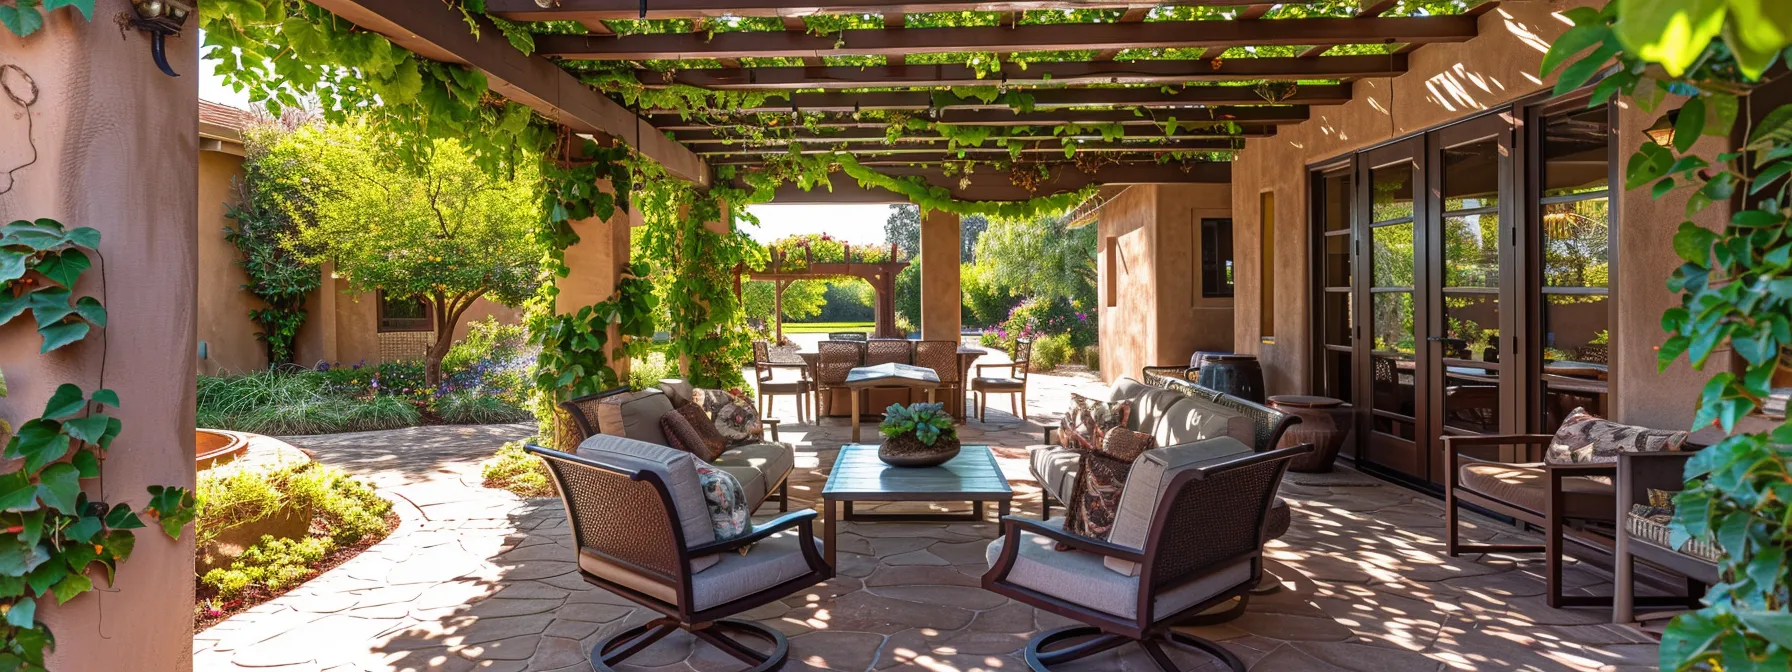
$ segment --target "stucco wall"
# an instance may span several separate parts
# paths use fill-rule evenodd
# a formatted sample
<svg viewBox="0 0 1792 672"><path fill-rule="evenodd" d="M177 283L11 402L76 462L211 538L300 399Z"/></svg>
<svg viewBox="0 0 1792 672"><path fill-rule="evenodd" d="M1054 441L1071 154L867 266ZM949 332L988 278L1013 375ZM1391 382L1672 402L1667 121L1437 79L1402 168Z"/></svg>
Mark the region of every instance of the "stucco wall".
<svg viewBox="0 0 1792 672"><path fill-rule="evenodd" d="M1157 315L1154 292L1139 290L1153 287L1156 279L1155 242L1152 230L1156 215L1158 186L1140 185L1125 190L1103 206L1098 216L1097 265L1098 284L1100 372L1109 383L1123 376L1137 377L1142 367L1156 364L1151 335L1157 332Z"/></svg>
<svg viewBox="0 0 1792 672"><path fill-rule="evenodd" d="M1234 298L1203 298L1201 283L1201 262L1203 251L1201 219L1231 217L1231 186L1223 184L1160 185L1156 213L1157 241L1156 283L1158 300L1154 363L1169 364L1187 362L1195 351L1232 351L1234 339ZM1138 375L1136 367L1128 375Z"/></svg>
<svg viewBox="0 0 1792 672"><path fill-rule="evenodd" d="M1202 298L1199 277L1201 252L1200 225L1201 219L1231 217L1231 187L1224 184L1193 184L1189 185L1142 185L1129 188L1104 205L1097 216L1097 269L1100 316L1099 345L1102 378L1110 382L1123 376L1138 378L1144 366L1186 363L1195 350L1231 350L1233 337L1233 300L1229 298Z"/></svg>
<svg viewBox="0 0 1792 672"><path fill-rule="evenodd" d="M197 280L197 30L167 42L171 67L190 76L175 79L160 74L151 61L148 39L136 31L121 33L110 17L131 11L125 0L99 0L90 23L68 8L49 13L46 28L23 40L0 29L0 64L22 67L36 82L39 97L27 112L0 96L0 167L14 168L23 145L37 148L36 163L15 173L11 191L0 196L0 220L47 217L101 231L100 254L74 291L102 299L109 311L109 326L81 342L43 356L30 319L15 319L0 328L0 362L11 394L0 402L0 416L16 425L38 413L58 384L76 383L89 392L101 386L115 390L123 405L115 412L124 429L102 465L103 478L82 482L90 496L142 507L149 484L194 486L194 356ZM85 594L60 607L41 599L37 616L56 634L57 647L47 666L54 670L147 670L181 672L192 669L193 534L189 525L175 542L153 527L136 531L135 553L119 567L115 586L106 590L103 575L93 574L102 590ZM23 144L21 121L28 112L34 128L29 145Z"/></svg>
<svg viewBox="0 0 1792 672"><path fill-rule="evenodd" d="M1543 90L1554 81L1537 78L1538 64L1549 43L1570 25L1554 13L1576 6L1603 3L1553 0L1545 2L1506 3L1479 18L1480 36L1465 43L1427 45L1410 55L1410 71L1401 77L1358 80L1351 103L1314 108L1310 121L1281 127L1273 137L1248 140L1233 167L1234 239L1237 272L1236 349L1261 355L1271 395L1310 391L1309 240L1307 169L1312 164L1435 127ZM1656 375L1653 348L1661 338L1659 315L1676 298L1663 290L1663 281L1676 264L1670 238L1683 213L1683 196L1653 201L1646 191L1631 191L1613 198L1618 251L1611 285L1618 309L1613 317L1612 372L1615 420L1658 426L1685 426L1692 417L1693 393L1704 379L1681 366ZM1264 307L1259 283L1260 194L1275 192L1275 304ZM1617 131L1621 160L1635 150L1654 117L1624 106ZM1262 342L1259 310L1275 310L1275 343ZM1720 207L1712 207L1702 222L1713 224L1726 216Z"/></svg>
<svg viewBox="0 0 1792 672"><path fill-rule="evenodd" d="M226 217L226 204L240 203L239 183L242 178L242 157L220 152L205 151L199 154L198 173L198 207L197 228L199 278L197 300L198 311L197 338L206 345L205 357L198 359L198 373L210 375L259 369L267 367L266 347L255 335L260 329L249 317L249 312L266 306L242 287L249 279L236 261L241 254L225 237L222 229L235 223Z"/></svg>

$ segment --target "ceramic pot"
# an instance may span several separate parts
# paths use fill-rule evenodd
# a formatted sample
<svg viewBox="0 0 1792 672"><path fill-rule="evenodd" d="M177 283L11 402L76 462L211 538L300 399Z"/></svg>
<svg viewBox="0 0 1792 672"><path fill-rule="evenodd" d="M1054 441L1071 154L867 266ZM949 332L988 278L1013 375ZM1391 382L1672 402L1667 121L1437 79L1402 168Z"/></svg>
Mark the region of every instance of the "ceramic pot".
<svg viewBox="0 0 1792 672"><path fill-rule="evenodd" d="M1309 443L1315 447L1313 451L1293 459L1288 466L1290 471L1310 473L1330 472L1350 430L1347 418L1341 416L1342 401L1327 397L1296 395L1279 395L1268 399L1268 406L1300 418L1301 422L1289 426L1276 447L1280 448Z"/></svg>
<svg viewBox="0 0 1792 672"><path fill-rule="evenodd" d="M1265 386L1263 372L1257 357L1249 355L1210 355L1205 357L1196 383L1204 387L1260 404L1265 402Z"/></svg>
<svg viewBox="0 0 1792 672"><path fill-rule="evenodd" d="M888 439L880 446L878 455L880 460L891 466L898 467L930 467L940 465L954 458L960 452L961 442L958 438L941 438L932 446L924 446L912 433Z"/></svg>

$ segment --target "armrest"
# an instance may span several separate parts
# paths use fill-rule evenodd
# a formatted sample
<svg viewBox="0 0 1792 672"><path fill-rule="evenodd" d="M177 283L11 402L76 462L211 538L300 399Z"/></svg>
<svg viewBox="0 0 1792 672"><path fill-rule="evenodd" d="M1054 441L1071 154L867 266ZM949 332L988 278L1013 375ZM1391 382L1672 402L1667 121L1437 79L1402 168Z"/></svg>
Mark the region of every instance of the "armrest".
<svg viewBox="0 0 1792 672"><path fill-rule="evenodd" d="M1618 465L1614 463L1584 463L1582 464L1547 464L1543 466L1549 473L1567 476L1610 475L1616 475Z"/></svg>
<svg viewBox="0 0 1792 672"><path fill-rule="evenodd" d="M1061 425L1055 424L1043 426L1043 444L1054 444L1053 437L1054 433L1062 430Z"/></svg>
<svg viewBox="0 0 1792 672"><path fill-rule="evenodd" d="M761 425L769 428L773 441L776 442L780 440L779 433L780 419L761 418Z"/></svg>
<svg viewBox="0 0 1792 672"><path fill-rule="evenodd" d="M785 514L773 520L756 526L753 532L741 537L699 545L687 549L687 556L694 558L737 549L761 541L779 532L792 528L798 528L799 539L812 545L813 529L812 521L820 514L812 508Z"/></svg>
<svg viewBox="0 0 1792 672"><path fill-rule="evenodd" d="M1453 447L1491 446L1510 445L1535 445L1547 443L1553 439L1555 435L1547 434L1512 434L1508 435L1448 435L1441 437L1447 450Z"/></svg>
<svg viewBox="0 0 1792 672"><path fill-rule="evenodd" d="M1140 563L1144 562L1143 550L1111 543L1106 541L1069 533L1059 528L1049 526L1035 520L1013 516L1007 516L1002 519L1008 548L1018 548L1019 532L1024 531L1046 537L1076 549L1108 557Z"/></svg>

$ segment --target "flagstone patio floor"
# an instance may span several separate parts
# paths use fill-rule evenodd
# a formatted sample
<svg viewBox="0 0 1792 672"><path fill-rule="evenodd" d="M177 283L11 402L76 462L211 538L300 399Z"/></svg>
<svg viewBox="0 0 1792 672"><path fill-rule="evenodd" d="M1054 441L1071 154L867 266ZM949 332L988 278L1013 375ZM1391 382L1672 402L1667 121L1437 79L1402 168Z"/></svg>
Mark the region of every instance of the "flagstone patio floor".
<svg viewBox="0 0 1792 672"><path fill-rule="evenodd" d="M532 425L433 427L288 439L323 461L371 480L396 504L403 521L397 532L365 553L281 597L195 635L196 670L387 671L458 670L533 671L588 670L587 651L599 639L647 620L650 612L580 580L563 507L556 499L526 499L480 486L479 466L501 442L526 437ZM1528 556L1479 555L1451 558L1443 553L1443 511L1436 499L1344 469L1330 475L1289 475L1282 490L1294 509L1294 528L1266 550L1281 590L1253 598L1246 615L1225 625L1192 630L1232 649L1256 671L1394 671L1653 670L1657 647L1652 638L1630 627L1609 625L1609 610L1547 608L1538 559ZM980 589L984 548L995 535L996 524L843 523L839 577L744 615L776 626L791 638L790 672L905 669L950 672L1025 670L1018 653L1032 634L1070 622ZM1071 391L1099 393L1104 387L1088 375L1033 376L1026 420L1007 413L1005 399L991 409L988 422L961 426L964 443L992 445L1015 488L1017 513L1038 516L1039 493L1027 472L1023 447L1036 442L1042 424L1055 422ZM845 420L831 419L819 426L785 425L782 438L798 447L792 507L815 506L834 454L851 433ZM680 633L635 656L629 669L673 672L735 670L738 663ZM1155 670L1137 647L1127 646L1062 670ZM1466 537L1511 542L1529 537L1510 526L1467 515ZM1609 593L1609 576L1576 563L1567 568L1567 582L1577 593ZM1215 660L1191 650L1178 652L1187 670L1220 669ZM785 399L775 414L793 419L793 403Z"/></svg>

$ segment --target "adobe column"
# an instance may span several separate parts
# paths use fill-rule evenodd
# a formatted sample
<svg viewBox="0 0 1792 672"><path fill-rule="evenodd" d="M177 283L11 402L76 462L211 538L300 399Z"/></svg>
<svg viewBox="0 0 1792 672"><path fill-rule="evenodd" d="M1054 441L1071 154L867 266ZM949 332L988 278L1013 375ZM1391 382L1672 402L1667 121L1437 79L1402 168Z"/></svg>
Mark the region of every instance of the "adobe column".
<svg viewBox="0 0 1792 672"><path fill-rule="evenodd" d="M101 466L102 478L81 481L89 497L143 508L150 484L194 488L198 188L197 86L199 75L196 21L188 21L186 35L166 41L168 63L184 77L163 76L152 62L150 41L138 31L121 31L111 17L133 11L126 0L99 0L90 22L71 9L48 11L44 28L24 39L0 29L0 86L0 150L0 222L49 218L71 227L93 227L103 236L73 294L103 301L109 320L83 340L43 355L33 319L19 315L0 328L0 362L10 394L0 401L0 416L15 427L40 414L59 384L76 384L88 393L103 387L117 392L122 430ZM51 598L39 599L37 617L55 634L57 645L47 664L53 670L160 670L182 672L193 670L194 532L190 524L172 541L151 520L148 528L136 530L134 554L117 568L116 584L109 590L100 572L90 574L99 588L58 607Z"/></svg>
<svg viewBox="0 0 1792 672"><path fill-rule="evenodd" d="M608 221L595 217L573 222L572 226L580 241L564 250L564 258L569 274L557 281L556 313L564 315L608 299L615 293L623 272L630 260L630 233L633 223L639 221L639 215L631 211L625 212L619 208ZM625 379L629 371L629 359L615 355L620 345L619 326L611 323L608 328L607 354L611 365L621 379ZM597 186L604 193L615 193L608 180L599 180Z"/></svg>
<svg viewBox="0 0 1792 672"><path fill-rule="evenodd" d="M960 217L955 214L936 210L922 215L920 242L921 333L923 340L959 340L962 327L960 272L962 242Z"/></svg>

